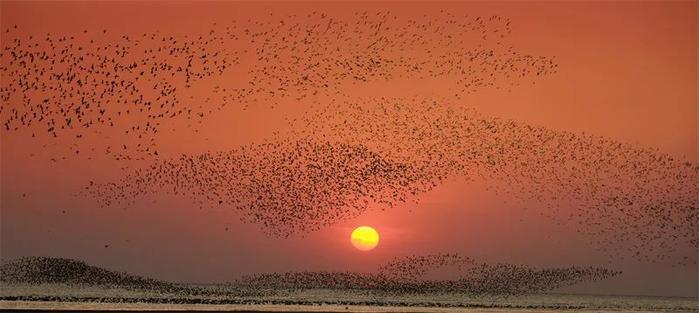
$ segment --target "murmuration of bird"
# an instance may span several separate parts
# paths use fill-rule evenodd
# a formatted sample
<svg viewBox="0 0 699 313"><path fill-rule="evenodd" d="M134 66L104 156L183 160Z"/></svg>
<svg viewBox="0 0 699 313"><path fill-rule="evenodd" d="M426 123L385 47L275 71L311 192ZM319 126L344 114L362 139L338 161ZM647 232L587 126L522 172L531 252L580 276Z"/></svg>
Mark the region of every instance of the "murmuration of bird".
<svg viewBox="0 0 699 313"><path fill-rule="evenodd" d="M233 283L237 286L252 287L264 290L281 290L285 289L298 290L321 289L356 290L374 294L404 295L409 294L447 294L460 293L472 296L513 296L551 291L559 288L584 282L604 280L621 274L621 272L605 268L572 266L564 267L539 268L505 263L492 263L479 262L471 258L457 254L433 254L429 255L415 255L398 258L381 265L375 273L329 272L303 272L269 273L248 275ZM430 278L428 273L445 268L450 271L450 279L436 279Z"/></svg>
<svg viewBox="0 0 699 313"><path fill-rule="evenodd" d="M632 258L644 261L679 260L678 264L697 264L693 254L699 246L699 164L650 149L620 142L606 137L555 130L513 121L483 116L474 109L454 104L448 99L417 97L341 98L330 106L311 108L300 119L289 121L293 135L283 135L306 140L321 138L347 144L361 144L390 160L413 165L416 170L425 169L435 184L454 178L484 181L494 193L521 203L537 203L541 214L576 223L580 232L587 234L597 247L618 258L621 250L626 250ZM561 210L562 205L573 209Z"/></svg>
<svg viewBox="0 0 699 313"><path fill-rule="evenodd" d="M139 160L158 157L157 137L175 121L184 121L193 129L209 116L229 107L244 109L256 105L307 104L356 86L405 79L421 80L438 78L441 85L450 85L448 93L458 98L484 88L508 89L556 72L558 66L551 58L520 53L506 42L511 32L509 19L499 16L484 17L452 14L443 11L427 16L398 16L389 11L368 12L363 10L348 17L337 17L321 12L312 12L306 15L291 15L257 21L235 21L213 24L208 31L188 35L153 32L118 34L113 30L89 30L68 34L59 33L29 34L16 25L4 29L0 55L2 80L0 88L2 132L10 132L25 129L33 136L54 137L71 147L71 156L85 155L90 150L73 148L88 133L119 133L128 145L117 145L120 149L100 149L118 160Z"/></svg>

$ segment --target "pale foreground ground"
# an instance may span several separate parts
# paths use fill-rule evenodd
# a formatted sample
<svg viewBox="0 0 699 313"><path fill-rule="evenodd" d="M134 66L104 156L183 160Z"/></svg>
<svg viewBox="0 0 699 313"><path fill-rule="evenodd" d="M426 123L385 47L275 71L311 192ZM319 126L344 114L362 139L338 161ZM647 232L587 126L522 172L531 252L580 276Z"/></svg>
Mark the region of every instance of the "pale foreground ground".
<svg viewBox="0 0 699 313"><path fill-rule="evenodd" d="M216 305L198 304L194 305L178 304L150 304L142 303L124 304L102 303L79 303L28 301L0 301L0 309L7 310L26 310L30 312L34 310L40 311L49 310L74 310L107 311L121 312L128 311L138 312L147 311L181 311L194 312L215 311L238 312L312 312L316 313L325 312L374 313L423 312L427 313L450 312L479 313L505 313L510 312L531 313L538 312L542 313L577 312L622 313L666 312L666 311L634 309L630 310L620 309L547 309L507 308L443 308L421 307L390 307L330 305ZM688 310L687 312L697 312Z"/></svg>
<svg viewBox="0 0 699 313"><path fill-rule="evenodd" d="M699 312L699 298L678 298L656 297L578 295L558 294L538 294L513 297L479 297L463 294L381 295L352 290L330 290L322 289L297 291L279 290L256 293L225 285L197 285L208 292L198 294L174 293L59 284L30 285L26 284L0 284L0 309L37 311L54 310L88 310L122 312L127 311L161 311L165 310L188 311L273 312L374 312L378 313L395 312L455 312L492 313L519 312L523 313L538 312L648 312Z"/></svg>

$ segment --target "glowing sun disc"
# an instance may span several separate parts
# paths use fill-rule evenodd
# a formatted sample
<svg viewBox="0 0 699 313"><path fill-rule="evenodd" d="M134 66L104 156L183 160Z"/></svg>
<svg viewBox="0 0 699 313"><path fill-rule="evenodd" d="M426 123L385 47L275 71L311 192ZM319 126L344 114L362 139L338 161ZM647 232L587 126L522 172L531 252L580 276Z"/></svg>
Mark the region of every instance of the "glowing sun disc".
<svg viewBox="0 0 699 313"><path fill-rule="evenodd" d="M373 228L368 226L360 226L353 230L350 237L352 245L359 250L364 251L368 251L374 249L378 245L379 241L379 235L377 231Z"/></svg>

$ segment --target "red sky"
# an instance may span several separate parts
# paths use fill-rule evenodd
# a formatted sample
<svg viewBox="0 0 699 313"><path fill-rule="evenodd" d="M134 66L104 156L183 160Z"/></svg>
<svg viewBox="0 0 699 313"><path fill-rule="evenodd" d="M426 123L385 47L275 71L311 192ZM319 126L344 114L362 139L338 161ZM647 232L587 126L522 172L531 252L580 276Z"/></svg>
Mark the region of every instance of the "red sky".
<svg viewBox="0 0 699 313"><path fill-rule="evenodd" d="M91 161L75 157L55 163L50 158L65 154L67 142L47 137L31 138L29 131L8 132L2 129L2 259L38 255L78 258L102 266L167 280L219 282L260 271L325 270L369 271L396 255L456 252L485 261L519 263L538 266L598 265L623 270L626 274L608 281L578 286L569 291L692 296L698 294L696 267L673 267L669 264L651 264L630 260L612 260L595 249L585 236L525 209L532 203L516 203L486 190L484 181L468 183L456 178L421 197L419 205L410 203L384 211L375 210L302 237L279 239L266 237L257 225L242 224L234 211L218 208L201 210L185 198L169 195L142 197L132 206L97 208L93 200L73 196L89 180L107 182L123 176L122 167L136 168L147 163L116 161L98 153ZM693 162L698 162L697 2L599 2L395 3L196 3L184 2L124 3L68 2L1 2L2 42L6 41L5 29L17 24L21 35L108 30L108 37L157 31L172 34L199 34L215 23L225 24L233 20L265 19L269 12L280 17L317 10L339 18L350 18L353 11L388 10L399 16L440 11L488 16L495 14L512 19L510 42L521 53L551 57L559 64L558 72L512 88L512 92L481 90L458 101L461 105L473 107L488 117L497 117L557 130L606 136L621 142L654 149ZM301 113L300 106L289 105L273 109L263 107L246 110L233 105L210 117L194 132L182 123L155 137L163 157L230 149L269 137L275 131L286 131L282 117ZM381 233L380 247L370 252L358 252L348 242L351 229L360 225L371 225ZM365 95L399 96L407 88L439 88L439 79L415 87L411 81L348 90ZM102 135L87 138L88 145L102 146ZM223 81L237 79L236 72L217 78ZM194 88L191 92L201 97L207 88Z"/></svg>

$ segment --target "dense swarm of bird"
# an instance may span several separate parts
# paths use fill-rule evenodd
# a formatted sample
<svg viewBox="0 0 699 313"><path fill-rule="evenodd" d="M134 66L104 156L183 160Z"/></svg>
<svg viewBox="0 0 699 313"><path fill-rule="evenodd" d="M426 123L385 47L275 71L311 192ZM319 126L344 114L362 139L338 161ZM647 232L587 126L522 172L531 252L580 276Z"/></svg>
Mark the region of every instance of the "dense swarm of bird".
<svg viewBox="0 0 699 313"><path fill-rule="evenodd" d="M546 268L538 269L520 265L506 264L491 264L478 262L470 258L454 254L436 254L432 255L411 256L395 259L381 266L376 273L326 272L296 272L259 274L246 276L234 283L235 285L267 290L290 289L294 290L319 289L360 290L373 293L378 292L384 294L425 294L448 293L464 293L472 295L521 295L549 291L587 281L602 280L619 275L621 272L604 268L584 267ZM440 280L426 278L428 273L444 267L452 267L454 279Z"/></svg>
<svg viewBox="0 0 699 313"><path fill-rule="evenodd" d="M433 187L428 176L433 174L426 170L416 170L412 165L399 163L384 158L361 145L350 145L316 141L297 141L281 140L259 144L251 144L232 151L203 154L159 161L146 168L136 170L119 181L111 183L93 183L85 187L84 193L97 199L102 206L131 203L142 195L167 193L190 196L194 202L204 207L219 206L232 207L242 212L243 220L258 223L272 236L285 236L312 231L364 212L372 202L390 206Z"/></svg>
<svg viewBox="0 0 699 313"><path fill-rule="evenodd" d="M435 254L397 258L379 267L375 273L329 272L304 272L257 274L245 276L227 285L258 294L283 290L321 289L362 290L374 292L402 294L419 293L437 293L460 292L476 295L480 294L499 295L515 295L548 291L582 282L606 279L620 274L620 272L602 268L586 267L549 268L538 269L520 265L479 263L470 258L454 254ZM205 295L224 294L216 289L205 290L190 286L184 286L109 270L87 264L82 261L62 258L42 257L25 257L5 262L0 266L1 280L6 283L39 284L65 284L114 288L137 289L194 295ZM426 273L448 266L456 279L450 280L438 280L428 279Z"/></svg>
<svg viewBox="0 0 699 313"><path fill-rule="evenodd" d="M248 275L229 284L211 285L172 283L131 275L94 266L72 259L41 257L26 257L5 262L0 267L0 280L8 287L15 285L22 286L23 292L3 292L0 296L1 301L27 301L80 302L203 304L245 304L249 305L280 304L312 305L327 304L386 306L457 307L474 307L472 300L482 298L485 302L489 299L523 295L548 291L582 282L601 280L617 276L620 272L607 269L574 267L537 269L519 265L478 263L466 257L455 255L441 254L398 258L380 267L376 273L307 272ZM453 280L432 280L414 276L416 272L424 273L441 267L457 265ZM41 295L33 289L28 293L24 291L27 285L36 285L60 286L61 293ZM334 297L311 298L302 296L304 291L311 289L335 290ZM415 295L435 295L440 294L458 294L454 301L446 302L432 301ZM76 290L64 285L80 288Z"/></svg>
<svg viewBox="0 0 699 313"><path fill-rule="evenodd" d="M150 293L166 293L180 297L203 296L251 296L260 295L252 290L229 290L223 291L219 289L211 288L206 289L191 285L172 283L107 269L88 264L83 261L65 258L32 256L9 260L4 260L0 266L0 282L11 284L41 285L46 284L62 284L80 287L86 286L104 288L111 291L109 295L117 289L144 291Z"/></svg>
<svg viewBox="0 0 699 313"><path fill-rule="evenodd" d="M502 17L457 16L447 12L412 17L397 16L388 11L359 12L350 17L336 17L320 12L243 22L213 24L207 32L196 35L150 33L113 35L111 31L85 31L74 34L27 34L15 26L5 29L0 57L0 72L3 78L0 88L0 115L4 132L29 129L32 136L47 135L78 143L86 132L103 132L105 128L123 132L124 143L134 143L119 149L106 149L107 153L121 160L158 156L156 136L171 119L185 119L190 123L197 122L229 105L245 109L254 103L274 106L289 98L294 103L303 103L319 94L334 96L344 87L403 78L412 79L439 78L442 84L452 84L450 94L458 96L486 87L509 88L529 78L555 73L557 66L550 58L520 54L504 42L510 31L510 21Z"/></svg>
<svg viewBox="0 0 699 313"><path fill-rule="evenodd" d="M526 55L518 52L505 41L511 32L509 19L495 15L489 17L458 15L443 11L413 16L399 16L388 11L368 12L354 12L351 18L340 18L321 12L313 12L278 21L257 21L245 31L253 45L256 61L248 73L251 78L243 89L239 89L250 101L261 100L265 103L274 104L286 97L303 100L319 94L334 96L343 90L343 86L406 79L422 79L439 78L441 84L451 84L450 95L458 98L482 88L508 89L528 79L555 73L558 65L549 57Z"/></svg>
<svg viewBox="0 0 699 313"><path fill-rule="evenodd" d="M172 290L176 289L175 285L147 278L131 275L121 272L112 271L89 265L81 261L63 258L41 257L25 257L2 263L0 267L0 280L7 283L42 284L61 283L66 284L96 286L108 286L135 289L161 289Z"/></svg>
<svg viewBox="0 0 699 313"><path fill-rule="evenodd" d="M485 117L471 109L450 105L449 101L432 98L372 98L337 101L333 105L310 110L299 120L291 121L295 137L304 139L323 138L347 144L360 143L387 158L405 164L413 164L416 170L428 169L431 174L422 176L437 184L450 177L478 178L490 184L495 191L525 203L535 200L547 214L576 221L581 232L591 234L599 247L619 256L618 244L623 244L636 259L652 261L668 258L680 247L690 247L694 252L699 246L699 165L658 152L599 136L558 131L511 121ZM693 256L686 255L680 263L697 262ZM575 209L564 212L559 209L564 205Z"/></svg>
<svg viewBox="0 0 699 313"><path fill-rule="evenodd" d="M307 116L291 123L295 133L228 151L153 160L152 166L137 170L115 183L91 183L83 192L98 199L102 205L134 201L138 196L164 191L191 196L199 206L227 206L241 210L245 220L261 224L272 235L286 236L318 229L364 212L372 202L392 206L418 196L452 177L481 178L520 200L536 200L550 213L565 205L576 208L570 216L601 248L615 253L619 242L638 259L668 258L679 246L699 247L699 165L602 137L570 133L485 117L471 110L446 104L481 88L505 89L558 71L552 58L521 54L507 44L511 21L503 17L458 16L446 11L402 17L387 11L368 11L340 17L319 12L216 24L202 34L190 36L149 33L112 35L112 31L86 31L69 35L28 35L14 26L4 30L0 63L0 114L3 133L26 129L51 137L79 141L85 131L98 132L115 127L137 143L105 150L119 159L132 159L139 155L158 156L155 135L168 123L184 118L199 121L227 106L245 108L251 105L307 104ZM409 81L411 85L434 78L447 87L449 102L417 98L361 98L345 96L347 89L390 81ZM696 263L695 255L684 259Z"/></svg>
<svg viewBox="0 0 699 313"><path fill-rule="evenodd" d="M408 201L440 184L451 177L479 178L492 183L496 192L507 192L509 196L523 201L536 200L551 216L568 218L578 224L578 231L590 234L598 247L618 257L620 243L634 258L650 261L664 259L686 246L696 249L698 245L699 166L663 154L597 136L581 135L484 117L473 110L450 106L445 102L421 98L373 98L366 100L348 102L311 110L301 120L291 122L293 132L263 144L253 144L228 152L209 153L156 162L148 168L135 171L117 183L90 184L84 191L104 205L132 202L142 195L169 191L174 194L187 194L202 207L224 205L242 210L245 221L259 223L270 235L285 236L308 232L363 213L372 204L391 206ZM558 214L560 203L568 203L574 210ZM686 254L679 264L697 262Z"/></svg>
<svg viewBox="0 0 699 313"><path fill-rule="evenodd" d="M212 32L206 36L193 37L164 35L153 33L115 37L105 31L74 34L52 34L23 36L18 30L8 28L3 37L0 72L3 78L0 88L0 113L4 131L13 131L25 128L30 129L33 136L45 134L55 138L68 133L76 143L87 132L102 131L106 128L116 128L131 140L137 137L138 146L123 155L141 153L147 155L158 154L153 139L165 120L183 117L190 119L202 117L212 109L183 99L179 92L195 83L220 74L238 62L237 52L225 50L220 44L231 36Z"/></svg>

